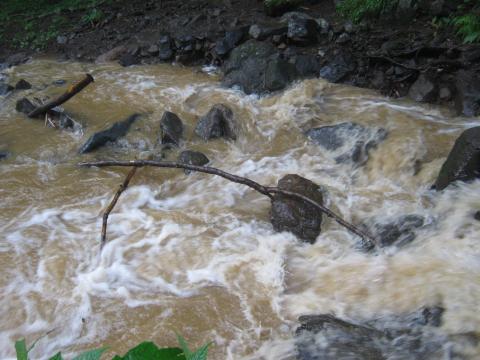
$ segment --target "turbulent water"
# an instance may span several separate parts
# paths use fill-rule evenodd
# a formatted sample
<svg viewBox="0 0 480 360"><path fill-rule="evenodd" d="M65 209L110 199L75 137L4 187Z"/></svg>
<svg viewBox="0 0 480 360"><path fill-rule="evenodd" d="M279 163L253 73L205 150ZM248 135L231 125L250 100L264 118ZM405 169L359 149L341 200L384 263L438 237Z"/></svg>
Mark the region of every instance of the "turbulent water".
<svg viewBox="0 0 480 360"><path fill-rule="evenodd" d="M10 84L23 77L35 86L30 90L0 100L0 144L12 153L0 166L0 359L14 358L13 342L24 335L29 343L47 332L54 330L36 344L31 357L41 359L60 350L68 355L100 345L107 345L112 353L123 353L142 340L151 339L159 345L176 346L175 331L181 333L195 347L212 340L211 359L292 359L296 353L292 338L298 315L332 313L343 318L361 320L412 311L431 304L445 307L441 329L446 335L480 331L480 223L472 215L480 209L480 181L449 188L440 194L429 190L456 137L467 127L480 125L479 119L454 118L447 110L404 101L393 101L367 90L330 84L318 79L298 82L282 93L261 98L221 87L216 76L195 69L161 65L127 68L39 60L6 71ZM124 168L76 168L78 161L109 158L130 159L161 156L157 141L160 119L165 109L176 113L186 122L186 140L181 148L199 150L209 156L212 166L273 186L284 174L297 173L325 187L327 204L349 221L357 224L372 218L387 220L406 214L425 215L428 225L420 230L412 244L373 255L356 250L357 238L331 220L324 221L322 232L314 245L300 243L291 233L275 233L269 221L269 199L247 188L210 175L163 169L140 169L110 217L107 245L99 256L101 213L128 170ZM384 127L389 135L371 154L366 164L361 166L335 162L336 155L307 140L304 132L312 127L351 121L370 127ZM96 81L64 106L84 127L83 131L71 132L46 128L42 120L30 120L15 111L15 101L22 96L39 97L59 95L67 87L52 85L52 80L65 79L69 83L79 80L87 72L92 73ZM196 120L218 102L231 106L242 129L236 142L217 140L205 143L193 133ZM88 136L137 111L144 115L118 144L87 155L76 154ZM480 357L479 347L470 351L472 360ZM175 159L179 152L173 149L166 158Z"/></svg>

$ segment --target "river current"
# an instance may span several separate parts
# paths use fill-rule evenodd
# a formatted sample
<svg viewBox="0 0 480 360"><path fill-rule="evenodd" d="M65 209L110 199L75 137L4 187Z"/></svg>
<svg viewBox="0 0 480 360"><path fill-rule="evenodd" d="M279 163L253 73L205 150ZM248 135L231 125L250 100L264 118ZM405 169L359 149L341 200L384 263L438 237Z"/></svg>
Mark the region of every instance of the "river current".
<svg viewBox="0 0 480 360"><path fill-rule="evenodd" d="M413 311L421 307L440 305L445 309L440 330L446 334L480 333L480 223L472 215L480 209L480 181L452 186L440 193L430 189L457 136L466 128L480 125L480 120L455 117L446 109L400 100L390 100L373 91L328 83L320 79L296 82L283 92L264 97L244 95L240 90L222 88L217 75L196 69L167 65L122 68L116 65L99 65L38 60L4 71L10 84L24 77L34 88L0 99L0 145L12 154L0 163L0 359L14 358L14 341L25 336L28 343L53 330L32 349L32 359L42 359L59 351L69 355L97 346L108 345L110 353L122 354L145 339L163 346L176 346L176 332L181 333L194 348L212 340L211 359L293 359L296 350L292 338L299 315L331 313L343 318L361 320ZM299 174L326 188L326 204L355 225L372 218L386 220L410 213L423 215L428 221L410 245L369 254L356 249L357 237L327 218L315 245L302 243L289 233L275 233L269 221L270 200L246 187L206 174L184 174L182 170L140 168L109 218L108 243L99 255L101 214L129 169L121 168L80 168L75 165L83 160L152 158L161 154L157 144L160 118L165 110L175 112L186 124L186 136L181 148L205 152L214 167L272 186L285 174ZM310 128L348 121L388 130L388 134L362 166L335 162L336 155L309 141L303 133ZM63 106L84 128L80 131L55 130L14 111L16 99L58 95L88 72L96 81ZM193 131L196 121L218 102L231 107L241 128L237 141L213 140L205 143ZM143 115L117 144L86 155L77 155L88 136L136 112ZM471 360L480 358L479 346L470 351ZM179 150L171 150L166 158L176 159ZM65 86L51 84L58 79L67 80Z"/></svg>

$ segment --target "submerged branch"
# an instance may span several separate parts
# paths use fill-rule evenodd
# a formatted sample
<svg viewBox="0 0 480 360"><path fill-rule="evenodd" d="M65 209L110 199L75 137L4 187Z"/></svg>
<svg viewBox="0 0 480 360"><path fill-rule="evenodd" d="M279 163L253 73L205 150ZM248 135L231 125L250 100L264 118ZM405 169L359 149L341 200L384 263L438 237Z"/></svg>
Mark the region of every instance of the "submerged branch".
<svg viewBox="0 0 480 360"><path fill-rule="evenodd" d="M188 164L170 161L137 160L125 161L116 161L113 160L109 161L87 162L77 164L83 167L110 167L114 166L125 167L133 167L124 182L120 187L111 203L104 213L102 232L102 248L106 238L106 226L109 214L117 202L120 195L128 185L135 172L133 171L139 167L148 167L146 166L165 168L174 168L190 170L219 176L236 183L243 184L268 197L273 200L275 194L277 194L298 199L308 203L312 205L327 216L334 219L336 222L361 238L365 242L372 246L376 244L375 239L362 231L354 225L348 222L328 208L321 204L301 194L281 189L277 187L270 187L264 186L250 179L231 174L221 170L212 167L192 165Z"/></svg>

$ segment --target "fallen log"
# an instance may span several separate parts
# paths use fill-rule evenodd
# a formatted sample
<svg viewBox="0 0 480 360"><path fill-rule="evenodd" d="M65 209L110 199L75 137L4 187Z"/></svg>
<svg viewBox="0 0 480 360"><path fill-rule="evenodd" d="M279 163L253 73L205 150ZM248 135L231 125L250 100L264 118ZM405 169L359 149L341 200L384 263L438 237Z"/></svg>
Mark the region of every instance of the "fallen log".
<svg viewBox="0 0 480 360"><path fill-rule="evenodd" d="M71 86L66 92L55 99L46 103L46 104L37 107L32 111L28 115L28 117L33 118L42 116L50 110L64 103L81 91L92 82L94 82L94 78L90 74L86 74L84 79L77 83Z"/></svg>
<svg viewBox="0 0 480 360"><path fill-rule="evenodd" d="M118 190L109 206L105 209L103 220L101 249L106 241L106 224L108 220L108 214L112 211L122 192L125 190L135 173L134 169L141 167L146 167L175 168L201 172L219 176L233 182L245 185L266 196L272 199L276 193L304 201L312 205L329 217L333 219L339 224L362 239L366 243L374 247L377 242L373 237L367 234L354 225L346 221L340 216L328 208L309 198L299 193L283 190L277 187L270 187L264 186L250 179L231 174L216 168L205 166L200 166L170 161L137 160L125 161L111 161L85 162L79 163L78 166L85 167L133 167Z"/></svg>

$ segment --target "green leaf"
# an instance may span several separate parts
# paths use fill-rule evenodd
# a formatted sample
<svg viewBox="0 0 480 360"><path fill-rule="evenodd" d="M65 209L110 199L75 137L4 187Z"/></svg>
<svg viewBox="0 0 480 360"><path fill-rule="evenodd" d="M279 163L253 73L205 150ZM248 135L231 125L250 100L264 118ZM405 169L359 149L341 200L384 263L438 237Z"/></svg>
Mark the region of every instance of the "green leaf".
<svg viewBox="0 0 480 360"><path fill-rule="evenodd" d="M182 355L182 349L178 348L168 348L160 349L152 342L143 342L134 348L128 351L123 357L116 356L111 360L186 360L185 356Z"/></svg>
<svg viewBox="0 0 480 360"><path fill-rule="evenodd" d="M186 359L189 360L206 360L207 358L208 353L208 349L210 345L210 343L209 343L207 344L206 344L197 350Z"/></svg>
<svg viewBox="0 0 480 360"><path fill-rule="evenodd" d="M63 358L60 352L58 352L58 353L54 355L54 356L49 359L50 360L63 360Z"/></svg>
<svg viewBox="0 0 480 360"><path fill-rule="evenodd" d="M187 360L188 360L191 354L192 354L188 346L188 345L183 337L177 333L177 339L184 354Z"/></svg>
<svg viewBox="0 0 480 360"><path fill-rule="evenodd" d="M73 359L74 360L98 360L100 359L102 354L105 352L106 348L99 348L101 349L96 349L84 352Z"/></svg>
<svg viewBox="0 0 480 360"><path fill-rule="evenodd" d="M17 360L28 360L28 352L26 346L25 339L21 339L21 340L15 342L15 346L17 358Z"/></svg>

